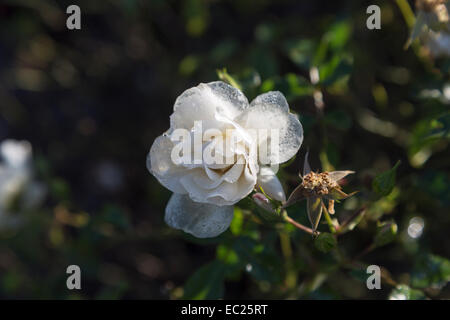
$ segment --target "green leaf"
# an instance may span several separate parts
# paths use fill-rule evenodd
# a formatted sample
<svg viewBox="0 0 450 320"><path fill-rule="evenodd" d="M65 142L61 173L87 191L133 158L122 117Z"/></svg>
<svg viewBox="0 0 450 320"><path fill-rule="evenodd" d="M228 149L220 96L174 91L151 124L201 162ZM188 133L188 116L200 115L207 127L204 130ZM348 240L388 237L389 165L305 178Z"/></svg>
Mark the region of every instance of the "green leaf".
<svg viewBox="0 0 450 320"><path fill-rule="evenodd" d="M285 51L291 60L296 64L302 68L307 70L311 68L312 64L312 59L314 52L316 48L316 44L312 40L301 38L303 39L297 39L289 40L285 43L284 48Z"/></svg>
<svg viewBox="0 0 450 320"><path fill-rule="evenodd" d="M362 283L366 284L366 283L368 276L366 269L361 269L353 268L349 273L350 276L354 279Z"/></svg>
<svg viewBox="0 0 450 320"><path fill-rule="evenodd" d="M388 196L379 198L378 200L373 202L368 208L367 216L370 220L375 221L379 220L382 216L391 213L395 209L398 204L400 195L400 189L396 186Z"/></svg>
<svg viewBox="0 0 450 320"><path fill-rule="evenodd" d="M225 266L225 277L228 279L233 279L238 278L241 272L244 268L243 261L240 260L238 255L234 249L232 248L231 244L221 244L217 246L216 253L217 260L221 261Z"/></svg>
<svg viewBox="0 0 450 320"><path fill-rule="evenodd" d="M389 300L422 300L426 299L426 296L419 290L412 289L406 285L398 285L397 287L392 290L389 296Z"/></svg>
<svg viewBox="0 0 450 320"><path fill-rule="evenodd" d="M344 79L348 79L352 71L352 63L351 59L343 57L339 55L336 55L328 62L320 67L319 66L320 79L320 83L325 86L329 86L339 80Z"/></svg>
<svg viewBox="0 0 450 320"><path fill-rule="evenodd" d="M114 205L109 205L108 203L103 209L103 215L102 217L103 221L106 221L118 228L125 229L126 229L131 226L128 218L125 213L122 209Z"/></svg>
<svg viewBox="0 0 450 320"><path fill-rule="evenodd" d="M324 232L319 234L319 235L315 240L315 247L322 252L326 253L330 251L336 247L337 246L337 242L335 237L331 234L326 232Z"/></svg>
<svg viewBox="0 0 450 320"><path fill-rule="evenodd" d="M379 195L381 196L385 196L389 195L392 191L395 185L396 177L396 171L399 165L400 165L400 161L397 161L397 162L393 168L376 176L374 180L373 179L372 187L375 192Z"/></svg>
<svg viewBox="0 0 450 320"><path fill-rule="evenodd" d="M392 220L390 221L386 221L382 223L379 223L374 241L375 246L379 247L387 244L393 241L395 238L397 234L397 230L398 228L396 222Z"/></svg>
<svg viewBox="0 0 450 320"><path fill-rule="evenodd" d="M258 46L253 46L253 48L249 50L249 53L247 57L247 64L254 69L258 71L262 78L267 78L275 76L278 74L278 61L276 57L272 51L267 49L263 44Z"/></svg>
<svg viewBox="0 0 450 320"><path fill-rule="evenodd" d="M346 112L343 110L333 110L335 111L330 111L325 114L324 119L325 123L330 126L332 126L338 129L343 130L345 131L350 129L352 125L352 119L348 112Z"/></svg>
<svg viewBox="0 0 450 320"><path fill-rule="evenodd" d="M235 53L238 48L238 44L236 40L232 38L228 39L224 39L219 42L217 46L212 49L209 54L210 58L216 65L225 61L231 56Z"/></svg>
<svg viewBox="0 0 450 320"><path fill-rule="evenodd" d="M366 209L365 208L361 208L361 209L357 211L341 223L341 225L339 229L339 233L341 234L354 229L362 220L365 215L366 211Z"/></svg>
<svg viewBox="0 0 450 320"><path fill-rule="evenodd" d="M427 135L426 138L450 138L450 112L441 115L437 118L432 120L430 126L430 130Z"/></svg>
<svg viewBox="0 0 450 320"><path fill-rule="evenodd" d="M443 288L446 284L450 282L450 261L446 258L431 254L427 254L421 258L415 266L411 276L411 282L412 286L419 288L430 288L439 289Z"/></svg>
<svg viewBox="0 0 450 320"><path fill-rule="evenodd" d="M241 234L243 227L244 220L244 216L242 211L239 207L235 206L234 209L234 214L233 219L230 226L230 231L231 231L233 235L237 235Z"/></svg>
<svg viewBox="0 0 450 320"><path fill-rule="evenodd" d="M450 138L450 112L446 112L430 119L423 119L417 122L412 132L408 149L408 156L411 163L414 167L421 167L431 156L439 144Z"/></svg>
<svg viewBox="0 0 450 320"><path fill-rule="evenodd" d="M216 253L217 259L228 265L235 265L239 262L239 258L235 251L229 246L224 244L220 244L222 245L217 246Z"/></svg>
<svg viewBox="0 0 450 320"><path fill-rule="evenodd" d="M223 297L224 287L225 265L220 261L216 260L205 265L195 272L187 281L184 287L184 292L183 299L201 300L206 299L218 299Z"/></svg>
<svg viewBox="0 0 450 320"><path fill-rule="evenodd" d="M442 206L446 206L450 205L450 176L443 170L438 171L427 171L423 174L418 177L414 183L415 187L424 192L433 198L438 203Z"/></svg>
<svg viewBox="0 0 450 320"><path fill-rule="evenodd" d="M257 280L262 281L267 281L273 283L278 283L281 279L281 272L283 269L280 264L281 259L277 255L273 249L268 245L247 237L240 237L234 244L233 248L238 255L241 262L250 275Z"/></svg>

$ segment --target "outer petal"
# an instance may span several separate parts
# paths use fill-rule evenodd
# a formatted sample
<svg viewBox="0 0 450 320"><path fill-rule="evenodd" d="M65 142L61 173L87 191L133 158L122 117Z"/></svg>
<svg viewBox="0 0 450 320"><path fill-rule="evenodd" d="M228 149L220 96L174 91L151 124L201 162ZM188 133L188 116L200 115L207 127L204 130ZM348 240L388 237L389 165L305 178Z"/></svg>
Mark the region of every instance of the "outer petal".
<svg viewBox="0 0 450 320"><path fill-rule="evenodd" d="M263 103L254 106L245 110L235 121L246 129L256 131L257 136L261 137L260 134L264 132L261 128L266 130L268 140L258 139L259 148L261 149L261 145L267 143L268 157L270 164L274 164L286 162L295 155L300 147L303 140L303 128L297 116L293 115L282 108L273 104ZM278 143L278 150L271 150L271 138L275 139L272 130L277 130L279 140Z"/></svg>
<svg viewBox="0 0 450 320"><path fill-rule="evenodd" d="M273 171L268 167L261 167L260 171L258 175L257 185L261 187L267 195L273 199L283 202L286 201L286 196L282 186L279 180Z"/></svg>
<svg viewBox="0 0 450 320"><path fill-rule="evenodd" d="M174 193L172 196L166 208L165 215L165 220L168 225L174 228L182 230L199 238L208 238L215 237L226 231L231 223L233 216L233 206L221 206L221 207L210 204L206 204L194 202L187 196Z"/></svg>
<svg viewBox="0 0 450 320"><path fill-rule="evenodd" d="M147 157L147 162L146 162L148 170L157 178L160 183L173 192L180 193L186 193L186 191L178 179L185 173L187 169L181 166L177 166L172 162L171 155L174 144L167 136L163 135L156 138Z"/></svg>
<svg viewBox="0 0 450 320"><path fill-rule="evenodd" d="M207 84L217 96L220 96L224 100L230 102L236 108L240 111L244 110L249 105L248 100L244 94L238 89L222 81L217 81L208 83Z"/></svg>
<svg viewBox="0 0 450 320"><path fill-rule="evenodd" d="M229 119L233 119L248 107L248 100L241 91L221 81L204 84L200 83L197 87L191 88L182 93L177 99L174 105L174 111L171 117L171 129L182 128L190 130L194 126L194 122L202 120L203 130L211 128L220 129L226 124L216 118L217 113Z"/></svg>
<svg viewBox="0 0 450 320"><path fill-rule="evenodd" d="M266 93L265 93L258 96L251 102L250 107L252 107L261 104L269 104L282 109L283 110L287 112L289 112L289 106L287 101L285 97L281 92L277 91L271 91Z"/></svg>

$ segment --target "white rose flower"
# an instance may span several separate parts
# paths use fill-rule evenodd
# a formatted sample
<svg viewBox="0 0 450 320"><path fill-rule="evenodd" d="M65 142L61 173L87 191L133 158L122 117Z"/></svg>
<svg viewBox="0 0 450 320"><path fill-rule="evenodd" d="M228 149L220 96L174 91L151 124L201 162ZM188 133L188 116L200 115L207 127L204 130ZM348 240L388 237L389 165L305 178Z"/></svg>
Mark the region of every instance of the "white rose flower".
<svg viewBox="0 0 450 320"><path fill-rule="evenodd" d="M15 210L28 209L35 207L43 199L45 192L45 188L39 183L32 180L32 174L31 161L32 149L30 143L26 141L5 140L0 145L0 226L1 228L18 226L22 218L16 214Z"/></svg>
<svg viewBox="0 0 450 320"><path fill-rule="evenodd" d="M166 208L165 221L169 226L182 230L200 238L214 237L225 231L230 225L233 215L233 205L251 193L255 186L260 186L271 198L285 202L285 195L280 182L270 167L287 161L296 154L303 140L303 128L297 117L289 112L289 107L284 95L276 91L260 95L249 104L247 99L241 91L221 81L199 85L187 90L178 97L174 105L174 111L170 118L170 129L155 140L147 158L147 167L159 182L174 193Z"/></svg>

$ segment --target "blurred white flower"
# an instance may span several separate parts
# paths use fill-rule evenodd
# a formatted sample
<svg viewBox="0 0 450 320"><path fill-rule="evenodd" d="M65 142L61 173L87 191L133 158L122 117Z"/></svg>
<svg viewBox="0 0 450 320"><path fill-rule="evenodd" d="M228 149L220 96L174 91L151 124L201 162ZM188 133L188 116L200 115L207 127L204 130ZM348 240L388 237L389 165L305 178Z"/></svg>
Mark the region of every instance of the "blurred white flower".
<svg viewBox="0 0 450 320"><path fill-rule="evenodd" d="M230 224L233 216L233 205L251 193L255 186L261 187L267 195L276 200L285 201L285 195L280 183L274 172L273 166L287 161L296 154L303 140L303 128L297 117L289 112L289 105L281 92L268 92L257 97L249 104L247 99L241 91L221 81L199 85L187 90L178 97L174 105L174 111L170 118L170 129L155 140L147 158L147 168L164 186L175 193L166 207L165 220L172 227L183 230L200 238L214 237L225 231ZM183 137L182 143L175 143Z"/></svg>
<svg viewBox="0 0 450 320"><path fill-rule="evenodd" d="M407 44L408 45L418 38L420 39L425 47L433 57L450 56L450 31L449 8L450 5L447 0L416 0L417 17Z"/></svg>
<svg viewBox="0 0 450 320"><path fill-rule="evenodd" d="M32 180L32 169L31 164L32 149L30 143L25 141L5 140L0 145L0 228L17 226L20 222L21 218L17 211L26 210L34 207L42 201L45 193L45 189L43 185Z"/></svg>
<svg viewBox="0 0 450 320"><path fill-rule="evenodd" d="M450 56L450 33L442 31L440 32L436 32L430 31L428 35L424 37L426 46L432 56L435 57Z"/></svg>
<svg viewBox="0 0 450 320"><path fill-rule="evenodd" d="M124 181L123 173L119 165L113 162L109 161L104 161L96 166L94 175L97 183L101 188L108 192L112 192L113 193L119 191L123 186L123 179Z"/></svg>

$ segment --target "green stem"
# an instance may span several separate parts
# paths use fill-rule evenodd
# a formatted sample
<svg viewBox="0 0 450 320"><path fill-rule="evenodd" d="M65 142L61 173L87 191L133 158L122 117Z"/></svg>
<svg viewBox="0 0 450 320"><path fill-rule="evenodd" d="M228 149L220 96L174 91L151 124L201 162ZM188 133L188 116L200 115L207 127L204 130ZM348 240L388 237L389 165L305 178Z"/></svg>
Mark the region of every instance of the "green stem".
<svg viewBox="0 0 450 320"><path fill-rule="evenodd" d="M406 23L410 29L414 26L415 20L415 16L407 0L395 0L404 18Z"/></svg>
<svg viewBox="0 0 450 320"><path fill-rule="evenodd" d="M329 227L331 233L336 233L336 228L330 216L326 207L322 201L322 205L325 218Z"/></svg>
<svg viewBox="0 0 450 320"><path fill-rule="evenodd" d="M221 70L217 70L217 74L220 80L222 80L229 83L232 86L242 91L242 86L227 72L226 68L225 68Z"/></svg>
<svg viewBox="0 0 450 320"><path fill-rule="evenodd" d="M294 268L292 248L289 234L285 232L281 232L279 233L281 249L286 262L285 266L286 268L286 277L285 281L287 288L292 289L296 287L297 281L297 276Z"/></svg>

